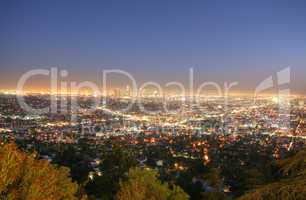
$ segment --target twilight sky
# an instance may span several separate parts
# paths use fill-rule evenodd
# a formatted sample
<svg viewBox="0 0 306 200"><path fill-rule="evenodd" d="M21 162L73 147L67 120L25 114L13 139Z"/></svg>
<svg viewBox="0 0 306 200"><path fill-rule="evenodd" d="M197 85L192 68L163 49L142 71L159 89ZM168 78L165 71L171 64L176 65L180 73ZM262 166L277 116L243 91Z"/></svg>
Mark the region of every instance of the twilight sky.
<svg viewBox="0 0 306 200"><path fill-rule="evenodd" d="M238 90L252 91L261 81L288 66L291 66L291 82L290 87L292 91L306 94L306 17L306 0L258 0L254 1L246 0L239 1L235 0L202 0L196 1L178 0L168 1L164 0L114 1L99 0L95 1L59 0L45 1L23 0L1 0L0 5L0 89L14 89L20 76L25 72L31 69L56 67L69 70L69 80L84 81L95 81L103 77L98 74L104 69L122 69L132 74L139 83L146 81L155 81L162 84L171 81L179 81L184 84L188 84L188 69L192 67L195 73L195 83L199 84L206 81L214 81L218 83L239 81ZM36 88L47 87L47 82L39 78L28 83L28 88Z"/></svg>

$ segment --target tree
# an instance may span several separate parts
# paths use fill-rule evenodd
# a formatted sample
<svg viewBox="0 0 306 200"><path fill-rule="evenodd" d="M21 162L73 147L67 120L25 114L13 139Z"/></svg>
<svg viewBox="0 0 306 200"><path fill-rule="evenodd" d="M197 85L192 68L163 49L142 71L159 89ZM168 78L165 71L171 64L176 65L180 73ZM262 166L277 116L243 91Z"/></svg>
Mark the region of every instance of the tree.
<svg viewBox="0 0 306 200"><path fill-rule="evenodd" d="M37 160L35 154L26 154L18 149L15 144L6 144L0 148L0 199L15 200L35 200L39 199L50 200L57 200L61 199L66 200L70 200L79 199L78 194L79 188L77 184L72 182L69 176L69 172L68 168L62 167L56 167L43 160Z"/></svg>
<svg viewBox="0 0 306 200"><path fill-rule="evenodd" d="M147 200L145 199L154 200L185 200L190 198L180 187L174 185L171 187L169 187L168 183L162 183L157 179L158 173L154 170L135 168L129 169L127 180L120 182L120 189L116 196L116 200Z"/></svg>
<svg viewBox="0 0 306 200"><path fill-rule="evenodd" d="M54 158L55 163L60 164L58 165L69 167L72 180L76 181L80 184L81 184L87 181L90 170L87 159L86 160L87 151L80 151L83 153L79 153L73 145L63 145L62 150L61 152L57 152L56 155L55 160Z"/></svg>
<svg viewBox="0 0 306 200"><path fill-rule="evenodd" d="M179 177L176 179L176 183L180 186L190 195L191 199L199 200L206 199L225 199L225 194L220 190L223 189L223 180L220 174L220 170L209 165L203 165L202 160L198 159L188 163L189 169L181 173Z"/></svg>
<svg viewBox="0 0 306 200"><path fill-rule="evenodd" d="M108 199L112 199L118 191L119 187L119 182L129 170L132 167L136 166L137 162L134 153L128 149L124 148L120 146L114 146L111 152L109 152L103 157L103 161L99 168L103 174L102 176L95 176L93 181L88 182L86 186L86 190L88 194L96 197L97 198Z"/></svg>

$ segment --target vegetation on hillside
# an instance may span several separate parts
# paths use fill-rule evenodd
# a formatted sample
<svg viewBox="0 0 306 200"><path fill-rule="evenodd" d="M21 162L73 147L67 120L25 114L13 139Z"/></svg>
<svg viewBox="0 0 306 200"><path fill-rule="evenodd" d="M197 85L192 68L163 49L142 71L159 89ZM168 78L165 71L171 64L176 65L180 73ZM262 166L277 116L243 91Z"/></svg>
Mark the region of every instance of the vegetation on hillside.
<svg viewBox="0 0 306 200"><path fill-rule="evenodd" d="M48 163L48 161L42 160L37 160L35 154L28 154L21 151L13 144L8 144L0 147L0 199L11 200L36 200L40 199L49 200L55 200L59 199L68 200L81 199L78 185L69 178L69 169L64 167L56 167Z"/></svg>
<svg viewBox="0 0 306 200"><path fill-rule="evenodd" d="M275 180L271 182L258 187L247 194L241 197L240 200L251 200L255 199L260 200L267 200L265 199L274 200L304 200L306 197L306 148L293 156L283 160L278 161L275 165L276 172L274 174Z"/></svg>

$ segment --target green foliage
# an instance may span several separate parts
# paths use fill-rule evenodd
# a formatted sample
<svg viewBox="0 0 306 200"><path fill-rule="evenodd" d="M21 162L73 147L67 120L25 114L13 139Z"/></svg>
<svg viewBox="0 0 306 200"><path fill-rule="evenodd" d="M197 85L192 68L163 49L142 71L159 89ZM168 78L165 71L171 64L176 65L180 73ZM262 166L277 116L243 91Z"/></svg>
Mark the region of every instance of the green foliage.
<svg viewBox="0 0 306 200"><path fill-rule="evenodd" d="M69 170L64 167L57 168L48 163L47 161L35 159L35 154L27 154L22 152L13 144L8 144L0 148L0 199L13 200L36 200L40 199L49 200L70 200L77 199L78 185L72 182L69 176Z"/></svg>
<svg viewBox="0 0 306 200"><path fill-rule="evenodd" d="M146 199L153 200L185 200L190 198L180 187L174 185L171 190L167 183L162 183L157 179L158 174L155 170L151 170L136 168L134 168L129 170L128 176L127 180L120 183L120 189L116 196L116 200L148 200Z"/></svg>

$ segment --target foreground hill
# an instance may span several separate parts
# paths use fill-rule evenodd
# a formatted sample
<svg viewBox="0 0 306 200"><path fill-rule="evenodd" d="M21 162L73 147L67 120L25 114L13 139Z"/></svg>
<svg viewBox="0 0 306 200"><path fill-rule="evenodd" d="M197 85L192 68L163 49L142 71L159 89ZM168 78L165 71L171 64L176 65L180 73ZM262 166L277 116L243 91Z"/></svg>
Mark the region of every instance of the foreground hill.
<svg viewBox="0 0 306 200"><path fill-rule="evenodd" d="M69 169L64 167L56 167L43 160L37 160L35 154L28 154L21 151L13 144L8 144L0 147L0 199L13 200L36 200L41 199L48 200L67 199L71 200L78 199L82 199L77 194L79 188L77 184L71 181L69 177Z"/></svg>
<svg viewBox="0 0 306 200"><path fill-rule="evenodd" d="M252 199L261 200L267 200L265 199L274 200L306 200L306 149L299 151L296 155L277 162L275 168L276 169L275 176L275 180L270 183L260 186L249 193L241 197L240 200L254 200Z"/></svg>

